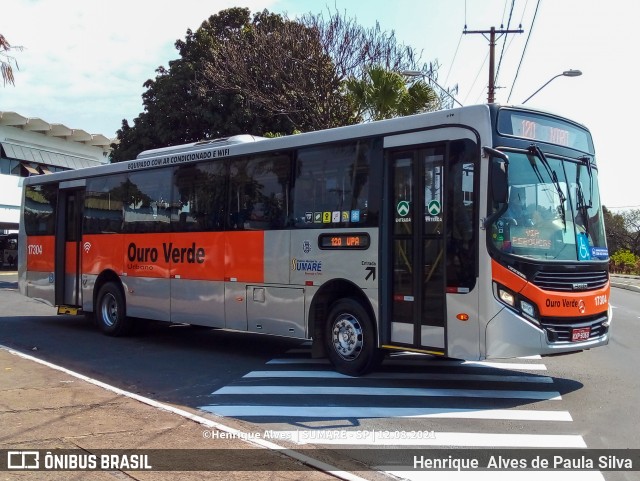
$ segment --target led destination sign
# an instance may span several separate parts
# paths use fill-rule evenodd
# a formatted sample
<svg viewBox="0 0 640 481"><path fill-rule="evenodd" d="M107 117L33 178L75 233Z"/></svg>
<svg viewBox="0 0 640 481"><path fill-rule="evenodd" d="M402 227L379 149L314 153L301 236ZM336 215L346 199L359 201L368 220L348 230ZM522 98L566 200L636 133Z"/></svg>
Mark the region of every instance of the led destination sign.
<svg viewBox="0 0 640 481"><path fill-rule="evenodd" d="M368 249L370 245L370 238L368 234L364 233L357 233L355 234L351 233L329 233L319 235L318 244L320 249Z"/></svg>
<svg viewBox="0 0 640 481"><path fill-rule="evenodd" d="M504 109L499 112L498 123L498 131L503 134L565 146L587 152L594 152L589 132L574 124L550 117L523 112Z"/></svg>

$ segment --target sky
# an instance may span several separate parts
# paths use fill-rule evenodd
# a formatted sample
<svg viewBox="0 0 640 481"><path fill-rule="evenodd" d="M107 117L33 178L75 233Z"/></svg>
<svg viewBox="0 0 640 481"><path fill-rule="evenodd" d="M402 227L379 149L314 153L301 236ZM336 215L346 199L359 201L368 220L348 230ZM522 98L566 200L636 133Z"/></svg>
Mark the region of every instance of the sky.
<svg viewBox="0 0 640 481"><path fill-rule="evenodd" d="M423 62L439 62L438 83L447 87L458 86L457 98L464 106L487 102L489 40L478 34L462 34L465 24L469 30L489 30L492 26L516 29L521 24L524 32L497 39L496 64L500 63L497 79L496 102L520 104L553 77L573 68L582 71L581 77L556 77L526 104L530 106L556 112L586 125L594 136L603 204L614 211L624 208L640 209L639 169L633 144L639 123L633 112L640 112L640 96L636 76L639 41L635 38L635 28L640 15L640 3L636 0L393 0L184 0L178 2L163 0L13 0L3 3L0 31L12 45L24 48L13 53L19 68L14 70L15 85L0 86L0 111L11 111L113 138L125 118L131 122L142 110L143 82L155 76L155 69L177 58L174 41L184 38L187 29L196 30L205 18L231 6L249 7L252 13L264 9L294 18L308 12L319 13L337 9L367 28L378 23L383 31L395 31L396 39L422 53Z"/></svg>

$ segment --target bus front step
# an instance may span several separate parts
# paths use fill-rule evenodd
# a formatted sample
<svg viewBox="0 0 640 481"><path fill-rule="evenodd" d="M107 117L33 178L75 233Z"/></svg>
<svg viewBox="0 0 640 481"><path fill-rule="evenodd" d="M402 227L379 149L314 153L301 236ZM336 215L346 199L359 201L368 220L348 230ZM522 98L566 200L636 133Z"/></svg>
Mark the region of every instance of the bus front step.
<svg viewBox="0 0 640 481"><path fill-rule="evenodd" d="M58 306L57 314L60 315L77 315L81 313L81 308L77 307L69 306Z"/></svg>

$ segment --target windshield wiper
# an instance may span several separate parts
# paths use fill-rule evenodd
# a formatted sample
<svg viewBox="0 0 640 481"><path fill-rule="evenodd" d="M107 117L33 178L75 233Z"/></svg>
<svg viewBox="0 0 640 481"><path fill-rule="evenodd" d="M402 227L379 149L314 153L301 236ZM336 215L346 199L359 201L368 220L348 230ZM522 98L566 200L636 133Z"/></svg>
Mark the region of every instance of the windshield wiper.
<svg viewBox="0 0 640 481"><path fill-rule="evenodd" d="M585 229L585 234L589 237L589 220L588 209L592 207L590 200L588 204L585 202L584 193L581 184L577 182L577 197L576 208L581 215L583 221L583 225Z"/></svg>
<svg viewBox="0 0 640 481"><path fill-rule="evenodd" d="M566 229L566 213L564 204L566 200L566 198L560 186L556 171L552 169L546 157L540 148L537 145L533 144L529 147L528 151L533 154L537 156L541 161L547 173L553 182L557 194L558 194L560 201L560 208L561 218Z"/></svg>
<svg viewBox="0 0 640 481"><path fill-rule="evenodd" d="M589 236L589 218L588 209L592 208L592 198L587 202L585 198L584 193L580 179L580 169L578 165L576 169L577 202L576 208L582 217L586 235ZM593 176L591 168L591 163L589 157L581 157L580 160L585 164L590 181L590 197L593 189Z"/></svg>
<svg viewBox="0 0 640 481"><path fill-rule="evenodd" d="M593 191L593 174L592 169L591 160L588 156L584 156L577 159L584 163L586 167L589 180L590 187L589 191L590 195L588 206L590 209L592 206L592 196L591 198Z"/></svg>

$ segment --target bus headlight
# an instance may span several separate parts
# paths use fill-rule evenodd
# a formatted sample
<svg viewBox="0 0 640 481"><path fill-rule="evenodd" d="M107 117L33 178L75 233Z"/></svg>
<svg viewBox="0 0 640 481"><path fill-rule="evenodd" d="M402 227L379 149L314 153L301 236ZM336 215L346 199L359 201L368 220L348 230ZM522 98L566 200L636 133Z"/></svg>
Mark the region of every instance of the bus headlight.
<svg viewBox="0 0 640 481"><path fill-rule="evenodd" d="M527 301L521 299L520 304L520 308L523 313L526 314L531 317L535 317L535 308L532 304Z"/></svg>
<svg viewBox="0 0 640 481"><path fill-rule="evenodd" d="M540 328L536 304L519 294L516 293L500 284L494 283L494 292L499 301L520 314L525 319Z"/></svg>
<svg viewBox="0 0 640 481"><path fill-rule="evenodd" d="M513 293L501 287L498 287L498 295L501 301L511 307L515 307L515 297Z"/></svg>

